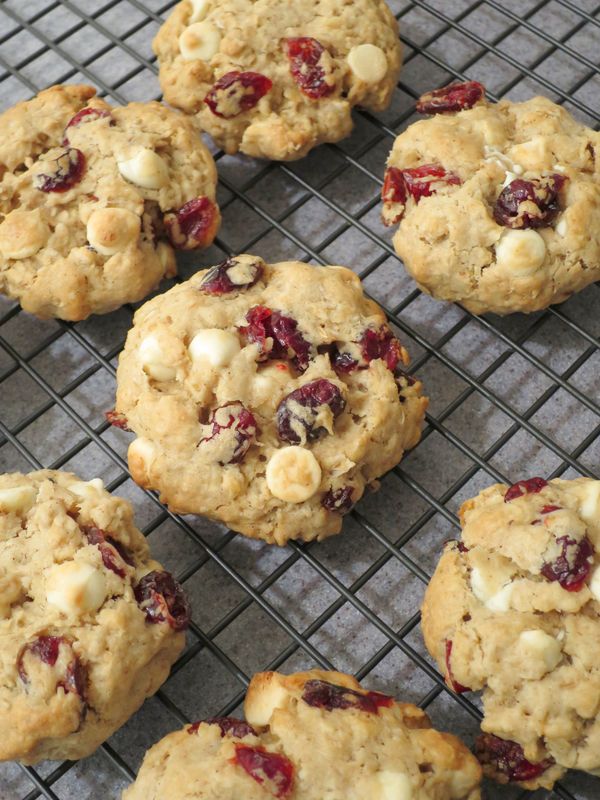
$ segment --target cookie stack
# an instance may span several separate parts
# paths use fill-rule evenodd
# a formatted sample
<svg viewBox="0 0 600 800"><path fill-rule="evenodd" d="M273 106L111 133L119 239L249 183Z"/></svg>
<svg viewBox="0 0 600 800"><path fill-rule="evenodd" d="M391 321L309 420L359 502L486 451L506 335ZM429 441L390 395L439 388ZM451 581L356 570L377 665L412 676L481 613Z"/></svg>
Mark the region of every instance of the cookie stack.
<svg viewBox="0 0 600 800"><path fill-rule="evenodd" d="M422 710L361 686L350 675L315 670L286 676L271 672L254 675L245 700L245 721L229 717L198 721L164 738L150 750L126 799L301 800L479 800L481 774L527 788L550 787L569 767L600 774L600 559L600 481L531 479L491 487L462 506L463 540L448 543L425 597L422 626L426 644L452 692L483 691L482 733L473 756L455 736L436 732ZM198 133L206 131L223 151L276 160L297 160L321 143L338 141L350 133L355 104L377 112L388 107L402 58L396 20L384 1L182 0L153 41L166 105L148 102L111 107L88 86L55 86L0 115L0 290L39 317L76 321L142 300L177 269L175 251L208 248L220 228L216 165ZM320 540L341 532L344 515L419 441L428 403L421 382L407 371L410 358L379 307L365 296L356 273L344 267L268 262L253 254L234 254L139 307L119 361L115 407L106 414L112 424L134 434L127 451L130 475L143 488L157 491L171 512L203 515L268 544ZM127 502L109 494L98 479L85 482L68 472L45 471L0 476L0 758L24 762L86 757L119 728L166 679L184 645L192 614L182 586L152 557ZM477 314L539 311L600 279L600 168L595 160L600 137L546 98L489 103L482 85L473 81L434 90L420 98L415 109L426 117L397 136L383 178L383 221L395 227L395 250L422 290Z"/></svg>

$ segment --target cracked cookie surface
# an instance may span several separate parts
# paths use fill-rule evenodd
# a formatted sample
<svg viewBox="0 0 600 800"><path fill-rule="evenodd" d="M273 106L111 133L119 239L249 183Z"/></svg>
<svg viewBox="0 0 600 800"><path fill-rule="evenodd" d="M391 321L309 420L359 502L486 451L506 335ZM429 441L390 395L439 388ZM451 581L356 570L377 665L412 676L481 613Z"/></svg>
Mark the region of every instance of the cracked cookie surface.
<svg viewBox="0 0 600 800"><path fill-rule="evenodd" d="M272 672L255 674L249 686L245 704L246 722L229 718L209 720L193 724L162 739L146 755L136 782L123 794L123 800L184 800L218 800L285 798L292 800L322 800L328 798L351 800L479 800L481 770L475 758L456 737L434 730L424 711L380 693L367 691L352 677L343 673L314 670L287 676Z"/></svg>
<svg viewBox="0 0 600 800"><path fill-rule="evenodd" d="M397 21L383 0L303 0L294 3L279 0L186 0L177 5L152 44L159 61L161 88L168 103L196 117L198 123L228 154L240 151L251 156L279 160L292 160L304 156L311 148L323 142L336 142L350 134L352 127L351 108L357 104L377 112L387 107L402 64Z"/></svg>
<svg viewBox="0 0 600 800"><path fill-rule="evenodd" d="M341 530L342 517L362 495L366 486L392 467L418 442L427 403L420 383L400 370L409 358L388 327L383 312L363 294L358 276L344 267L314 267L297 261L268 265L258 257L243 254L217 265L145 304L136 315L119 363L116 409L118 423L128 425L139 437L129 446L129 467L136 482L159 491L162 499L176 512L205 514L247 535L283 545L288 539L322 539Z"/></svg>
<svg viewBox="0 0 600 800"><path fill-rule="evenodd" d="M109 495L97 479L85 483L70 473L45 470L24 475L16 473L0 475L0 729L0 760L18 760L30 765L44 759L77 759L85 757L116 731L167 678L171 666L184 646L184 630L189 620L189 608L178 584L150 555L146 540L134 525L132 508L125 500Z"/></svg>
<svg viewBox="0 0 600 800"><path fill-rule="evenodd" d="M600 481L585 478L570 480L533 478L508 487L497 483L464 504L461 510L462 540L448 543L425 595L422 623L426 644L454 691L483 690L483 719L478 751L486 772L500 782L516 782L531 790L541 786L549 788L571 767L596 774L600 769Z"/></svg>
<svg viewBox="0 0 600 800"><path fill-rule="evenodd" d="M19 301L24 309L43 318L54 317L78 321L94 313L106 313L126 303L142 300L164 277L177 273L173 247L189 249L211 244L221 219L215 200L216 170L212 158L189 119L157 103L132 103L123 107L110 107L90 86L53 86L0 115L0 291Z"/></svg>

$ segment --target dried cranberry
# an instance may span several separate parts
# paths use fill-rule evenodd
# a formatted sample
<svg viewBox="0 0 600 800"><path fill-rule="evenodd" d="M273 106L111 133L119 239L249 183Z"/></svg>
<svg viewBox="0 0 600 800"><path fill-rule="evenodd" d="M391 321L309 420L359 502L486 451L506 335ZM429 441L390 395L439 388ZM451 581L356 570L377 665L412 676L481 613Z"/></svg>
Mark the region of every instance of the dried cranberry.
<svg viewBox="0 0 600 800"><path fill-rule="evenodd" d="M540 513L543 515L556 511L561 509L561 507L554 505L546 505L541 509Z"/></svg>
<svg viewBox="0 0 600 800"><path fill-rule="evenodd" d="M533 494L541 492L548 484L543 478L535 477L533 478L519 481L511 486L506 492L504 498L504 502L508 502L528 494Z"/></svg>
<svg viewBox="0 0 600 800"><path fill-rule="evenodd" d="M218 228L220 217L216 206L207 196L200 196L189 201L176 211L167 213L164 217L164 221L169 239L175 248L183 250L190 250L208 246L213 240Z"/></svg>
<svg viewBox="0 0 600 800"><path fill-rule="evenodd" d="M205 275L200 285L201 291L208 294L220 295L249 288L255 285L263 273L263 263L259 260L252 263L245 263L240 267L241 262L235 258L229 258L218 265L214 266Z"/></svg>
<svg viewBox="0 0 600 800"><path fill-rule="evenodd" d="M389 167L386 171L382 193L382 198L384 205L383 221L387 226L397 223L403 217L408 197L412 197L417 204L423 197L428 197L437 192L441 185L461 185L461 180L457 175L446 171L440 164L426 164L419 167L401 170L395 167Z"/></svg>
<svg viewBox="0 0 600 800"><path fill-rule="evenodd" d="M242 113L251 109L272 89L273 84L271 80L260 73L248 71L247 72L231 71L219 78L204 99L212 113L219 117L228 119L235 117Z"/></svg>
<svg viewBox="0 0 600 800"><path fill-rule="evenodd" d="M310 37L298 37L285 40L285 45L290 63L290 70L294 80L304 94L312 99L318 99L330 95L335 89L335 82L328 83L326 79L327 73L331 74L331 69L327 64L329 53L319 41Z"/></svg>
<svg viewBox="0 0 600 800"><path fill-rule="evenodd" d="M64 679L57 683L57 688L62 688L65 693L73 693L84 699L85 695L86 679L87 678L85 669L73 651L71 642L63 636L49 636L43 635L23 647L17 658L17 668L20 679L27 686L30 682L24 663L25 655L30 654L36 656L43 663L51 667L55 666L58 660L61 648L68 648L70 656L66 669Z"/></svg>
<svg viewBox="0 0 600 800"><path fill-rule="evenodd" d="M219 452L219 463L223 465L240 463L255 439L257 431L257 424L254 416L241 402L233 401L217 408L212 411L208 422L212 427L211 435L200 440L199 444L214 442L218 436ZM229 435L224 435L222 431L230 431Z"/></svg>
<svg viewBox="0 0 600 800"><path fill-rule="evenodd" d="M453 644L452 640L446 640L445 647L445 655L447 675L447 679L450 686L455 693L461 694L471 690L459 683L454 679L450 663Z"/></svg>
<svg viewBox="0 0 600 800"><path fill-rule="evenodd" d="M479 736L476 741L475 748L476 756L483 766L491 767L494 777L500 778L504 777L505 781L524 782L533 780L554 764L554 759L549 758L537 763L530 762L525 758L522 746L514 741L502 739L492 734L485 733Z"/></svg>
<svg viewBox="0 0 600 800"><path fill-rule="evenodd" d="M145 614L147 621L154 624L166 622L176 631L185 630L189 625L191 614L189 604L182 588L169 572L163 571L152 571L143 577L134 589L134 593L137 603Z"/></svg>
<svg viewBox="0 0 600 800"><path fill-rule="evenodd" d="M496 202L493 211L494 220L499 224L512 229L518 229L547 227L554 221L560 210L558 199L558 194L567 179L564 175L553 174L529 180L519 178L514 180L503 189Z"/></svg>
<svg viewBox="0 0 600 800"><path fill-rule="evenodd" d="M346 486L336 490L330 489L323 497L320 504L328 511L332 513L337 513L343 516L349 512L353 506L353 486Z"/></svg>
<svg viewBox="0 0 600 800"><path fill-rule="evenodd" d="M131 432L131 430L128 426L128 421L126 417L122 414L114 410L109 411L105 412L105 416L110 425L121 429L128 432Z"/></svg>
<svg viewBox="0 0 600 800"><path fill-rule="evenodd" d="M249 735L257 735L256 731L247 723L234 717L223 717L219 718L211 718L193 723L187 730L188 734L193 734L197 732L201 724L214 725L218 725L221 731L221 736L230 735L235 738L243 738Z"/></svg>
<svg viewBox="0 0 600 800"><path fill-rule="evenodd" d="M395 371L398 364L402 359L402 347L389 328L382 326L379 330L367 329L357 344L360 348L361 360L357 360L351 352L340 350L337 345L329 346L328 350L332 366L337 373L347 374L359 369L366 369L370 362L377 359L382 359L386 365L391 371Z"/></svg>
<svg viewBox="0 0 600 800"><path fill-rule="evenodd" d="M110 111L87 107L82 109L74 115L65 127L63 142L63 146L68 146L69 142L67 131L71 128L78 127L101 118L111 117Z"/></svg>
<svg viewBox="0 0 600 800"><path fill-rule="evenodd" d="M254 342L259 345L261 360L269 359L290 359L298 371L304 372L309 364L311 346L298 330L298 323L292 318L284 315L280 312L263 306L255 306L246 313L247 326L240 327L240 332L250 342Z"/></svg>
<svg viewBox="0 0 600 800"><path fill-rule="evenodd" d="M591 569L595 549L590 541L586 536L579 542L567 535L559 537L556 541L561 547L561 554L552 562L544 564L540 573L549 581L557 581L565 590L573 592L580 591L583 587Z"/></svg>
<svg viewBox="0 0 600 800"><path fill-rule="evenodd" d="M293 391L280 402L277 411L277 426L279 438L291 444L301 444L318 439L322 434L327 433L327 428L323 425L317 424L318 420L331 421L342 413L346 404L340 390L336 385L325 379L317 379L306 384ZM325 413L325 420L321 417ZM331 417L327 412L329 408Z"/></svg>
<svg viewBox="0 0 600 800"><path fill-rule="evenodd" d="M104 566L122 578L125 578L127 573L123 565L123 561L130 566L134 566L134 563L121 543L116 540L104 531L94 526L83 526L82 531L88 542L93 545L97 545L101 555Z"/></svg>
<svg viewBox="0 0 600 800"><path fill-rule="evenodd" d="M240 766L259 784L267 784L267 788L278 798L285 798L290 795L293 787L294 768L290 760L280 754L269 752L262 748L245 745L237 744L234 762Z"/></svg>
<svg viewBox="0 0 600 800"><path fill-rule="evenodd" d="M485 96L485 88L481 83L474 81L457 83L423 94L416 103L417 112L423 114L433 114L459 111L471 108Z"/></svg>
<svg viewBox="0 0 600 800"><path fill-rule="evenodd" d="M35 176L34 183L35 188L44 192L66 192L80 181L84 173L86 165L86 159L82 152L78 149L69 147L64 150L62 154L53 160L54 167L50 173L40 173Z"/></svg>
<svg viewBox="0 0 600 800"><path fill-rule="evenodd" d="M347 709L351 708L371 713L378 713L379 707L389 707L393 705L395 699L382 693L372 692L363 693L344 687L320 680L310 680L305 683L302 698L308 705L330 711L337 709Z"/></svg>

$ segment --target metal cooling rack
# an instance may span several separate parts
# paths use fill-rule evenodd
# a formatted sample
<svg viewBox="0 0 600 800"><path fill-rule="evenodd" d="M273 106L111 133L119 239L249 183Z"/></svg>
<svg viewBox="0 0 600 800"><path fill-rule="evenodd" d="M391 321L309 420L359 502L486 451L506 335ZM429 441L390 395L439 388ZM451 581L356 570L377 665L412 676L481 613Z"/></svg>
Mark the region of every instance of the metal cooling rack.
<svg viewBox="0 0 600 800"><path fill-rule="evenodd" d="M318 665L351 671L372 686L418 703L442 726L472 742L480 718L477 699L451 696L424 650L418 629L420 601L443 541L456 534L458 505L492 481L513 481L527 475L600 477L600 296L597 284L559 307L529 316L478 318L422 295L402 270L378 218L383 165L395 134L412 121L414 100L421 92L459 77L485 81L492 96L519 99L545 93L593 127L600 123L600 84L596 60L600 38L600 3L593 0L475 0L392 0L405 44L405 66L390 110L378 117L359 111L354 136L338 145L321 147L296 165L271 164L217 153L224 224L213 248L182 265L182 277L233 252L253 251L270 260L296 258L349 265L360 274L369 293L383 305L394 328L413 356L413 371L423 379L432 401L422 442L346 520L344 534L321 544L266 547L199 519L176 517L130 481L126 469L127 434L107 426L102 413L113 405L116 359L131 321L132 307L78 324L36 321L6 299L0 299L0 471L25 470L42 467L74 469L85 478L101 475L110 488L129 498L158 558L177 573L193 600L194 616L186 650L162 690L93 756L79 763L44 763L33 769L10 764L0 766L0 800L115 798L134 777L145 748L189 719L236 712L252 672L262 669L290 670ZM151 40L174 2L130 0L27 0L0 1L0 107L4 108L54 82L91 82L117 103L159 98ZM538 791L534 797L591 800L600 796L600 780L572 773L552 792ZM520 790L487 786L487 798L531 798Z"/></svg>

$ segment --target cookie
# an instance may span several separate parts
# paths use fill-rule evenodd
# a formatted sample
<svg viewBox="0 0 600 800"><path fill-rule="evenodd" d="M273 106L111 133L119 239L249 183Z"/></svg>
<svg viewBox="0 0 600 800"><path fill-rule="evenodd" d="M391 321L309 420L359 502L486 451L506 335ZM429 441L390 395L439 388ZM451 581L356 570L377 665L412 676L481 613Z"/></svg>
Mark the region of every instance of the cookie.
<svg viewBox="0 0 600 800"><path fill-rule="evenodd" d="M426 714L415 706L395 701L392 697L363 689L353 677L337 672L312 671L285 676L271 671L254 675L245 702L246 722L231 718L211 719L193 724L160 740L146 755L135 784L123 793L123 800L202 800L215 797L221 800L284 798L291 800L321 800L325 798L359 800L479 800L480 766L464 745L453 736L434 730Z"/></svg>
<svg viewBox="0 0 600 800"><path fill-rule="evenodd" d="M383 188L383 221L390 226L400 223L393 240L396 251L421 289L436 298L459 303L475 314L537 311L564 300L600 278L600 163L595 156L600 150L600 134L574 120L564 108L541 96L519 103L504 100L496 104L486 102L482 85L471 81L427 94L417 103L417 111L434 116L414 124L397 137L390 155Z"/></svg>
<svg viewBox="0 0 600 800"><path fill-rule="evenodd" d="M486 773L502 783L515 782L526 788L551 787L570 767L600 775L600 481L584 478L569 480L532 478L510 486L495 484L464 504L461 510L462 541L448 543L424 599L422 625L427 648L444 672L449 686L456 691L483 691L483 733L478 742L478 753Z"/></svg>
<svg viewBox="0 0 600 800"><path fill-rule="evenodd" d="M263 159L292 160L304 157L312 147L324 142L337 142L350 134L352 127L351 109L357 104L376 112L387 108L400 71L401 53L397 21L383 0L298 0L292 4L287 0L184 0L177 5L152 43L160 66L159 78L166 102L194 116L202 130L206 130L226 153L240 152Z"/></svg>
<svg viewBox="0 0 600 800"><path fill-rule="evenodd" d="M137 313L118 366L116 410L110 420L135 432L138 438L128 448L130 474L141 486L158 490L162 500L176 512L203 514L249 536L284 545L288 539L322 539L341 530L343 516L379 476L393 467L419 439L427 401L421 394L422 385L399 368L409 360L406 352L392 334L378 305L364 297L358 276L344 267L317 267L294 261L270 265L253 255L239 255L197 275L144 305Z"/></svg>
<svg viewBox="0 0 600 800"><path fill-rule="evenodd" d="M145 297L165 277L177 273L173 247L186 249L209 246L215 235L221 218L215 202L216 171L213 160L189 119L157 103L133 103L116 109L95 96L95 90L87 86L54 86L0 115L0 291L19 301L24 309L43 318L54 317L79 321L94 313L105 313Z"/></svg>
<svg viewBox="0 0 600 800"><path fill-rule="evenodd" d="M0 761L14 759L30 765L45 759L80 759L90 754L113 733L161 686L183 647L190 611L180 585L151 558L145 538L134 525L132 508L125 500L109 495L98 478L87 483L68 473L45 470L24 475L16 473L0 475L0 730Z"/></svg>

